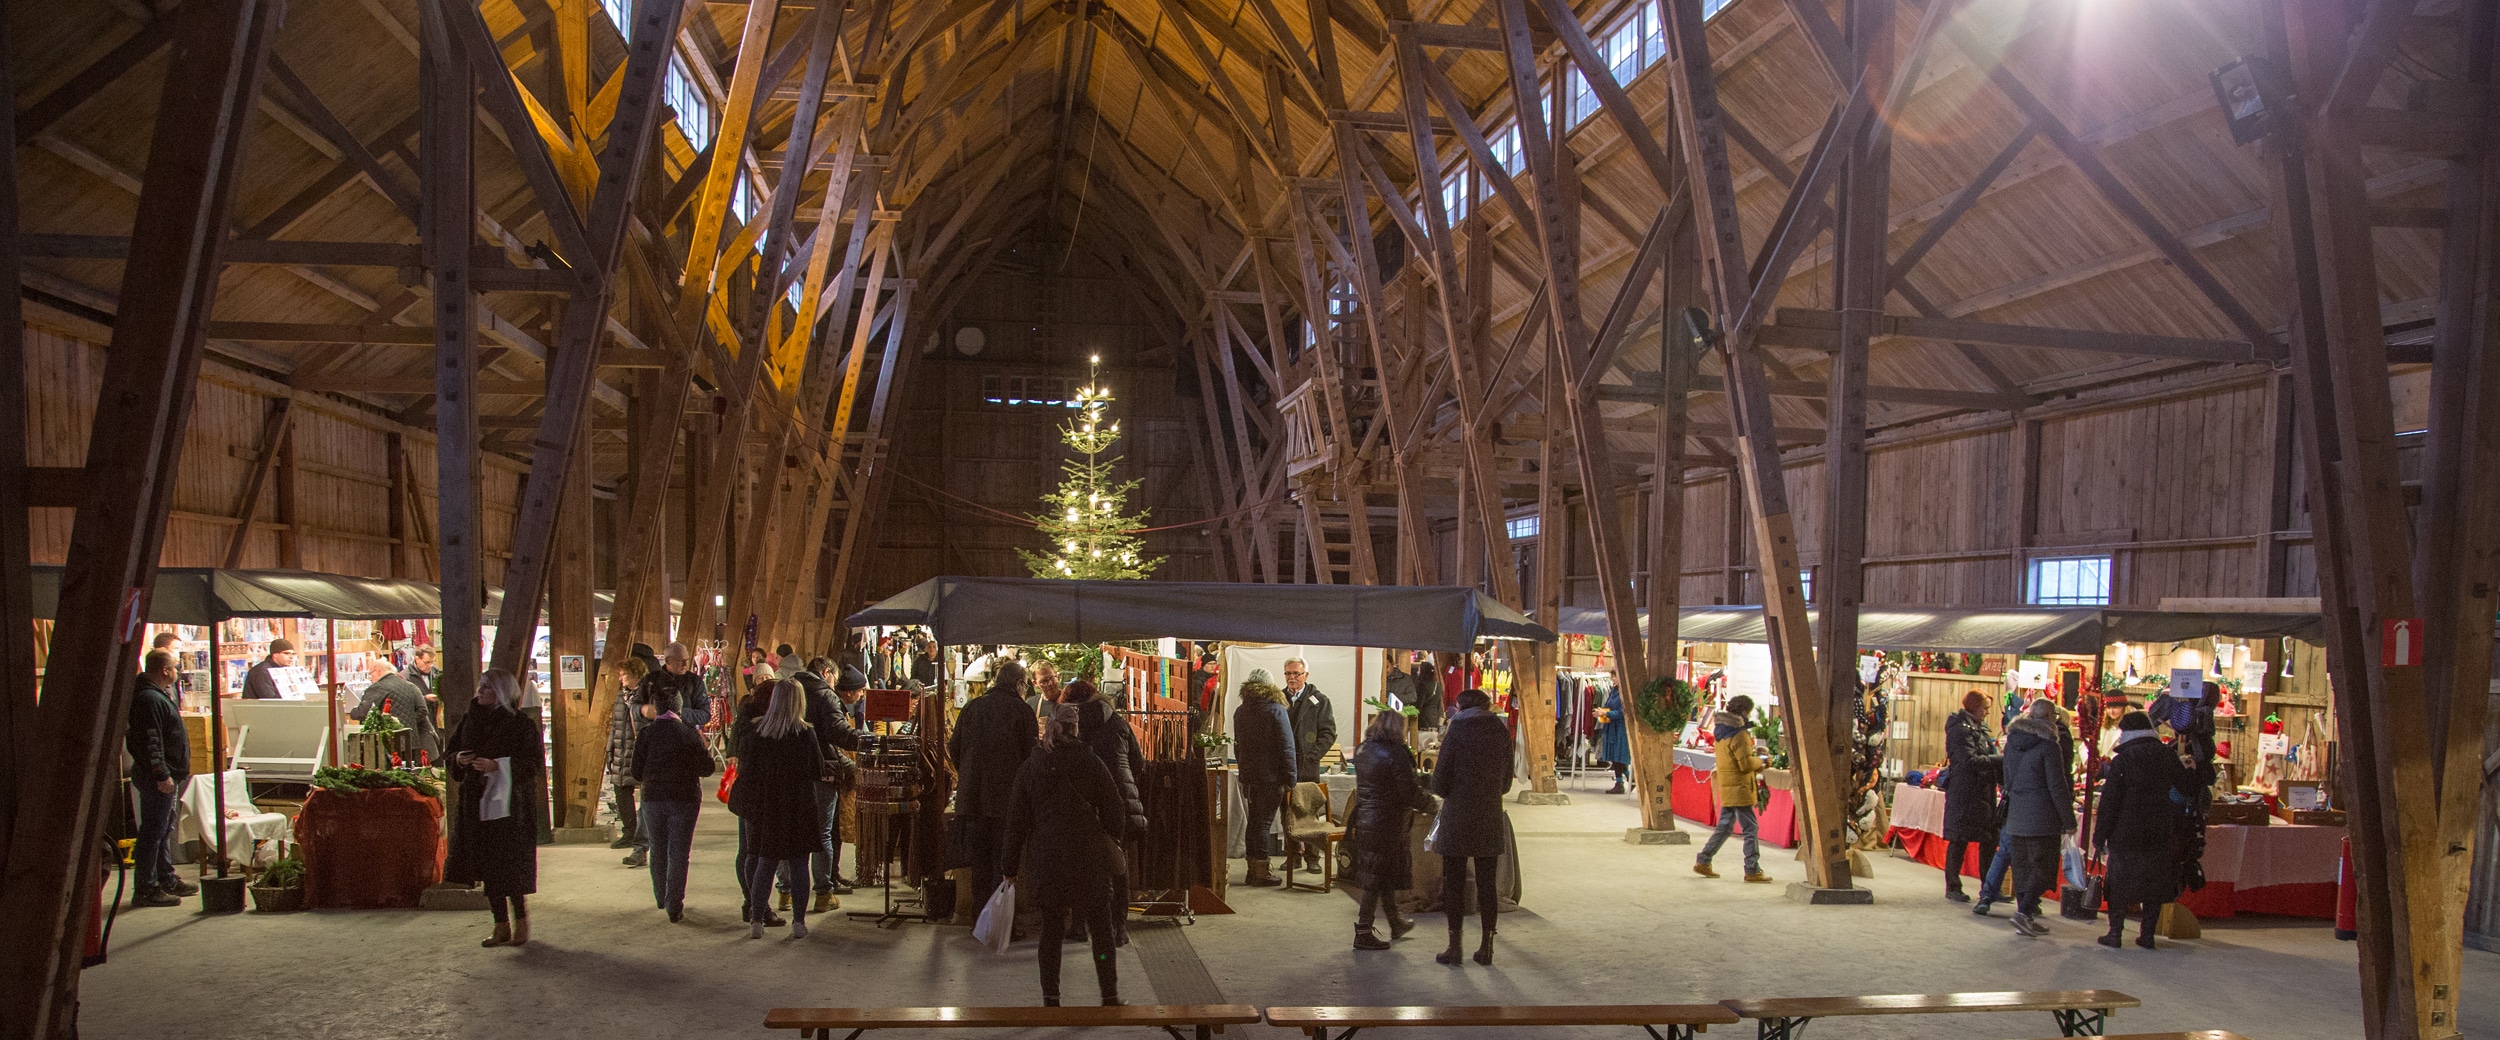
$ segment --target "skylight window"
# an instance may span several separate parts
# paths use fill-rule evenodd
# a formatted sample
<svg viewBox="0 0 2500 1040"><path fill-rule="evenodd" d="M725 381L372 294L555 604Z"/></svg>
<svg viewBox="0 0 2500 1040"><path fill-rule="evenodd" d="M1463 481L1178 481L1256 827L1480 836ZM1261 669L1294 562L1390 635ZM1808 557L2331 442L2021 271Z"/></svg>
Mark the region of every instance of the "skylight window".
<svg viewBox="0 0 2500 1040"><path fill-rule="evenodd" d="M680 129L694 150L700 152L708 146L712 138L712 109L687 68L682 55L673 58L663 84L663 99L676 114Z"/></svg>

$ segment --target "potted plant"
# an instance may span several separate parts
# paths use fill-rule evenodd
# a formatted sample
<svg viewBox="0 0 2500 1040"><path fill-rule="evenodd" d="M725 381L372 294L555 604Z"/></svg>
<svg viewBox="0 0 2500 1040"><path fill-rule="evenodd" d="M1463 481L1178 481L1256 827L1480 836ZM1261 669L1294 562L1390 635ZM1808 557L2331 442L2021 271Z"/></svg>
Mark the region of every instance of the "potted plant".
<svg viewBox="0 0 2500 1040"><path fill-rule="evenodd" d="M291 912L301 910L304 904L304 863L296 854L283 846L280 857L259 871L252 877L249 889L255 910L266 913Z"/></svg>

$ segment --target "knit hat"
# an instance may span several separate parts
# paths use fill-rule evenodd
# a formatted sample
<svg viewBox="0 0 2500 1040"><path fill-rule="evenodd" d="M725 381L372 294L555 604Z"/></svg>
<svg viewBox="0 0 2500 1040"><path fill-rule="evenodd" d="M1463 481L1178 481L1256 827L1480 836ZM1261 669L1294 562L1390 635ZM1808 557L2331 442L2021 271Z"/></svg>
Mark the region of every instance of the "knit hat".
<svg viewBox="0 0 2500 1040"><path fill-rule="evenodd" d="M1273 685L1274 681L1268 671L1262 668L1254 668L1249 674L1247 681L1253 683Z"/></svg>
<svg viewBox="0 0 2500 1040"><path fill-rule="evenodd" d="M295 647L291 640L281 637L271 639L267 652L272 655L279 653L295 651Z"/></svg>
<svg viewBox="0 0 2500 1040"><path fill-rule="evenodd" d="M2155 724L2146 712L2139 710L2129 710L2121 718L2118 727L2123 739L2139 734L2149 736L2155 732Z"/></svg>
<svg viewBox="0 0 2500 1040"><path fill-rule="evenodd" d="M868 686L867 678L857 667L845 664L835 686L838 691L848 691L864 689Z"/></svg>

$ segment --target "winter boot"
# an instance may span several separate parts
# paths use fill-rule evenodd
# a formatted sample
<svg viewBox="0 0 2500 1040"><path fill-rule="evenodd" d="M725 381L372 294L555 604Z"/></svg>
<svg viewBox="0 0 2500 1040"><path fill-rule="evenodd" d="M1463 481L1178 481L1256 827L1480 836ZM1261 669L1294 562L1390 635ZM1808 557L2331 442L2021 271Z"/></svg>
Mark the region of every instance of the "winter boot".
<svg viewBox="0 0 2500 1040"><path fill-rule="evenodd" d="M1391 943L1380 938L1372 928L1364 926L1358 926L1355 931L1353 950L1385 950L1391 948Z"/></svg>
<svg viewBox="0 0 2500 1040"><path fill-rule="evenodd" d="M1270 861L1265 857L1249 859L1244 885L1252 887L1273 887L1281 884L1281 879L1271 872Z"/></svg>
<svg viewBox="0 0 2500 1040"><path fill-rule="evenodd" d="M516 915L513 920L511 930L510 946L519 946L526 945L530 940L530 926L528 917Z"/></svg>
<svg viewBox="0 0 2500 1040"><path fill-rule="evenodd" d="M492 936L479 944L483 947L498 947L512 944L512 926L507 922L496 922L493 927Z"/></svg>

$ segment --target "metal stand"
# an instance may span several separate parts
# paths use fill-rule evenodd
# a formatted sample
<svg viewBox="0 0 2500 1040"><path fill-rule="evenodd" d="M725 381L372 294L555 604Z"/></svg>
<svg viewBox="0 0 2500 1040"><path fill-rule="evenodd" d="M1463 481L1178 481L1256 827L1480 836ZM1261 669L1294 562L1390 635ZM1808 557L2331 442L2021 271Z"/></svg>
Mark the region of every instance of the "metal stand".
<svg viewBox="0 0 2500 1040"><path fill-rule="evenodd" d="M918 770L918 739L915 735L863 734L859 760L859 782L853 793L858 818L882 817L878 845L883 903L882 911L850 911L849 918L874 921L878 927L892 928L909 921L927 922L925 899L919 895L896 896L893 881L898 870L897 853L914 828L924 781Z"/></svg>

